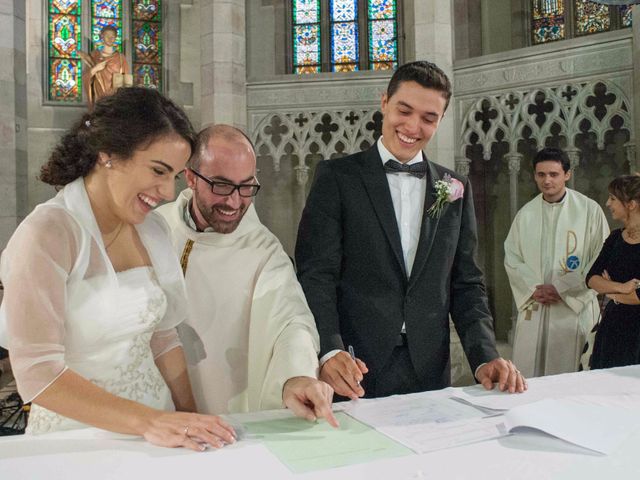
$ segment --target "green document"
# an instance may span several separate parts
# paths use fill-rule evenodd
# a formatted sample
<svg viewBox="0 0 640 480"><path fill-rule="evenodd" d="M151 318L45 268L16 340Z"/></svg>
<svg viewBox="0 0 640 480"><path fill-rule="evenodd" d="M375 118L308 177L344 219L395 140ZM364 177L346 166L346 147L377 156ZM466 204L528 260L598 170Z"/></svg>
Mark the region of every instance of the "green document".
<svg viewBox="0 0 640 480"><path fill-rule="evenodd" d="M243 423L247 437L261 440L271 452L294 473L301 473L367 462L378 459L402 456L412 454L411 450L342 412L336 412L336 417L340 424L340 428L336 429L332 427L324 420L312 423L300 418L290 418Z"/></svg>

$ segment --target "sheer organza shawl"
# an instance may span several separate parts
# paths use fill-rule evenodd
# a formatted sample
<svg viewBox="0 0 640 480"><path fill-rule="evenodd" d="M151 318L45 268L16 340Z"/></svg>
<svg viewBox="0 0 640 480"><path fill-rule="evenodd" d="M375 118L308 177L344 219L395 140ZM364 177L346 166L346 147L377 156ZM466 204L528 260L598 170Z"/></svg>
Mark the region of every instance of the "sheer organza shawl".
<svg viewBox="0 0 640 480"><path fill-rule="evenodd" d="M0 308L0 344L9 350L13 369L19 391L25 401L31 401L65 371L65 333L67 312L74 306L69 304L70 293L79 287L95 289L96 309L101 315L115 309L117 304L118 278L108 257L84 185L84 179L80 178L64 187L53 199L39 206L19 225L3 253L0 262L0 277L5 288L3 302ZM187 306L184 282L177 258L173 252L166 223L158 214L152 211L136 229L149 255L157 279L167 298L167 310L151 342L156 357L179 344L174 327L186 318Z"/></svg>

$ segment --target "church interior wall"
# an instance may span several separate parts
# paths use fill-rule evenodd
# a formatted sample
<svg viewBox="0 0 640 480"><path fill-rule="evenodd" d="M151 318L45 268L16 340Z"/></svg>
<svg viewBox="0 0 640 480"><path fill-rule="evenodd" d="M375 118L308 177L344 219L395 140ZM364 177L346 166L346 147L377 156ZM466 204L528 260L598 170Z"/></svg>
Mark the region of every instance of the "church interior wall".
<svg viewBox="0 0 640 480"><path fill-rule="evenodd" d="M485 272L498 337L505 340L511 331L513 310L509 285L503 266L503 243L515 212L537 194L531 171L531 161L536 151L544 146L559 146L569 151L574 173L570 186L594 199L604 206L607 195L606 186L613 177L637 170L635 156L633 102L633 34L627 29L456 61L454 76L455 80L458 150L456 161L458 170L469 174L473 186L479 229L479 258Z"/></svg>
<svg viewBox="0 0 640 480"><path fill-rule="evenodd" d="M503 101L510 92L530 93L535 89L602 81L627 95L630 120L610 129L600 146L594 133L576 137L580 155L574 186L600 200L610 177L637 167L630 143L635 136L638 86L639 50L633 46L639 27L530 47L526 28L527 0L405 0L400 2L402 19L401 61L427 58L439 64L453 79L455 96L436 137L427 150L428 157L471 176L480 224L480 260L484 267L500 338L505 340L510 329L511 313L509 290L502 264L502 244L511 221L515 204L518 208L536 193L529 170L529 158L539 139L490 138L467 144L461 137L474 101L485 97ZM197 129L211 122L225 122L244 128L256 143L260 181L264 186L255 204L263 221L281 240L287 252L292 255L298 222L318 161L347 154L371 146L381 132L380 99L391 73L387 72L324 73L303 77L287 74L287 58L290 53L287 0L183 0L165 2L165 50L166 92L186 109ZM4 207L0 217L0 247L4 245L18 222L38 204L55 194L52 188L36 180L37 172L58 138L84 110L85 106L62 106L44 102L44 7L39 0L3 2L0 12L3 64L15 66L0 73L2 144L0 184ZM565 145L568 137L557 130L542 143ZM518 171L506 155L510 153L520 153Z"/></svg>

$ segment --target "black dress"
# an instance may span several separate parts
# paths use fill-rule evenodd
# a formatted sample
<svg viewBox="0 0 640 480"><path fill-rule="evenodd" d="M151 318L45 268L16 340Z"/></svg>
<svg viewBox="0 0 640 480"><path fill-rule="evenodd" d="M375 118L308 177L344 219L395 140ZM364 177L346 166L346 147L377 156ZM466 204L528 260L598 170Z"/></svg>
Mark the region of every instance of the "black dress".
<svg viewBox="0 0 640 480"><path fill-rule="evenodd" d="M602 319L595 338L591 369L606 368L629 365L640 364L640 305L627 305L619 304L609 301L603 313ZM640 244L629 244L622 238L622 228L612 232L605 242L599 255L586 277L587 284L592 275L601 275L605 269L613 281L624 283L634 278L640 279Z"/></svg>

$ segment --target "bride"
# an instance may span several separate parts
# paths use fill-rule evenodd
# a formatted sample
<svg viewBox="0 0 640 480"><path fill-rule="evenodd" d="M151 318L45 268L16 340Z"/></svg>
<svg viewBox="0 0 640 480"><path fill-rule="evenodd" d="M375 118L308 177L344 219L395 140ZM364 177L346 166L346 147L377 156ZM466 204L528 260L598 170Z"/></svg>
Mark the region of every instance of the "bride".
<svg viewBox="0 0 640 480"><path fill-rule="evenodd" d="M41 181L62 188L55 198L37 207L18 227L2 255L0 273L5 289L0 315L0 331L4 334L18 388L24 401L33 403L26 433L35 433L92 426L116 432L138 435L157 445L202 450L208 445L218 447L235 441L234 430L218 417L197 414L181 345L175 327L185 318L186 304L184 285L177 259L173 256L166 225L152 209L161 201L174 199L174 179L184 168L192 150L194 136L190 122L182 110L154 90L134 87L117 91L113 96L105 97L64 136L41 171Z"/></svg>

